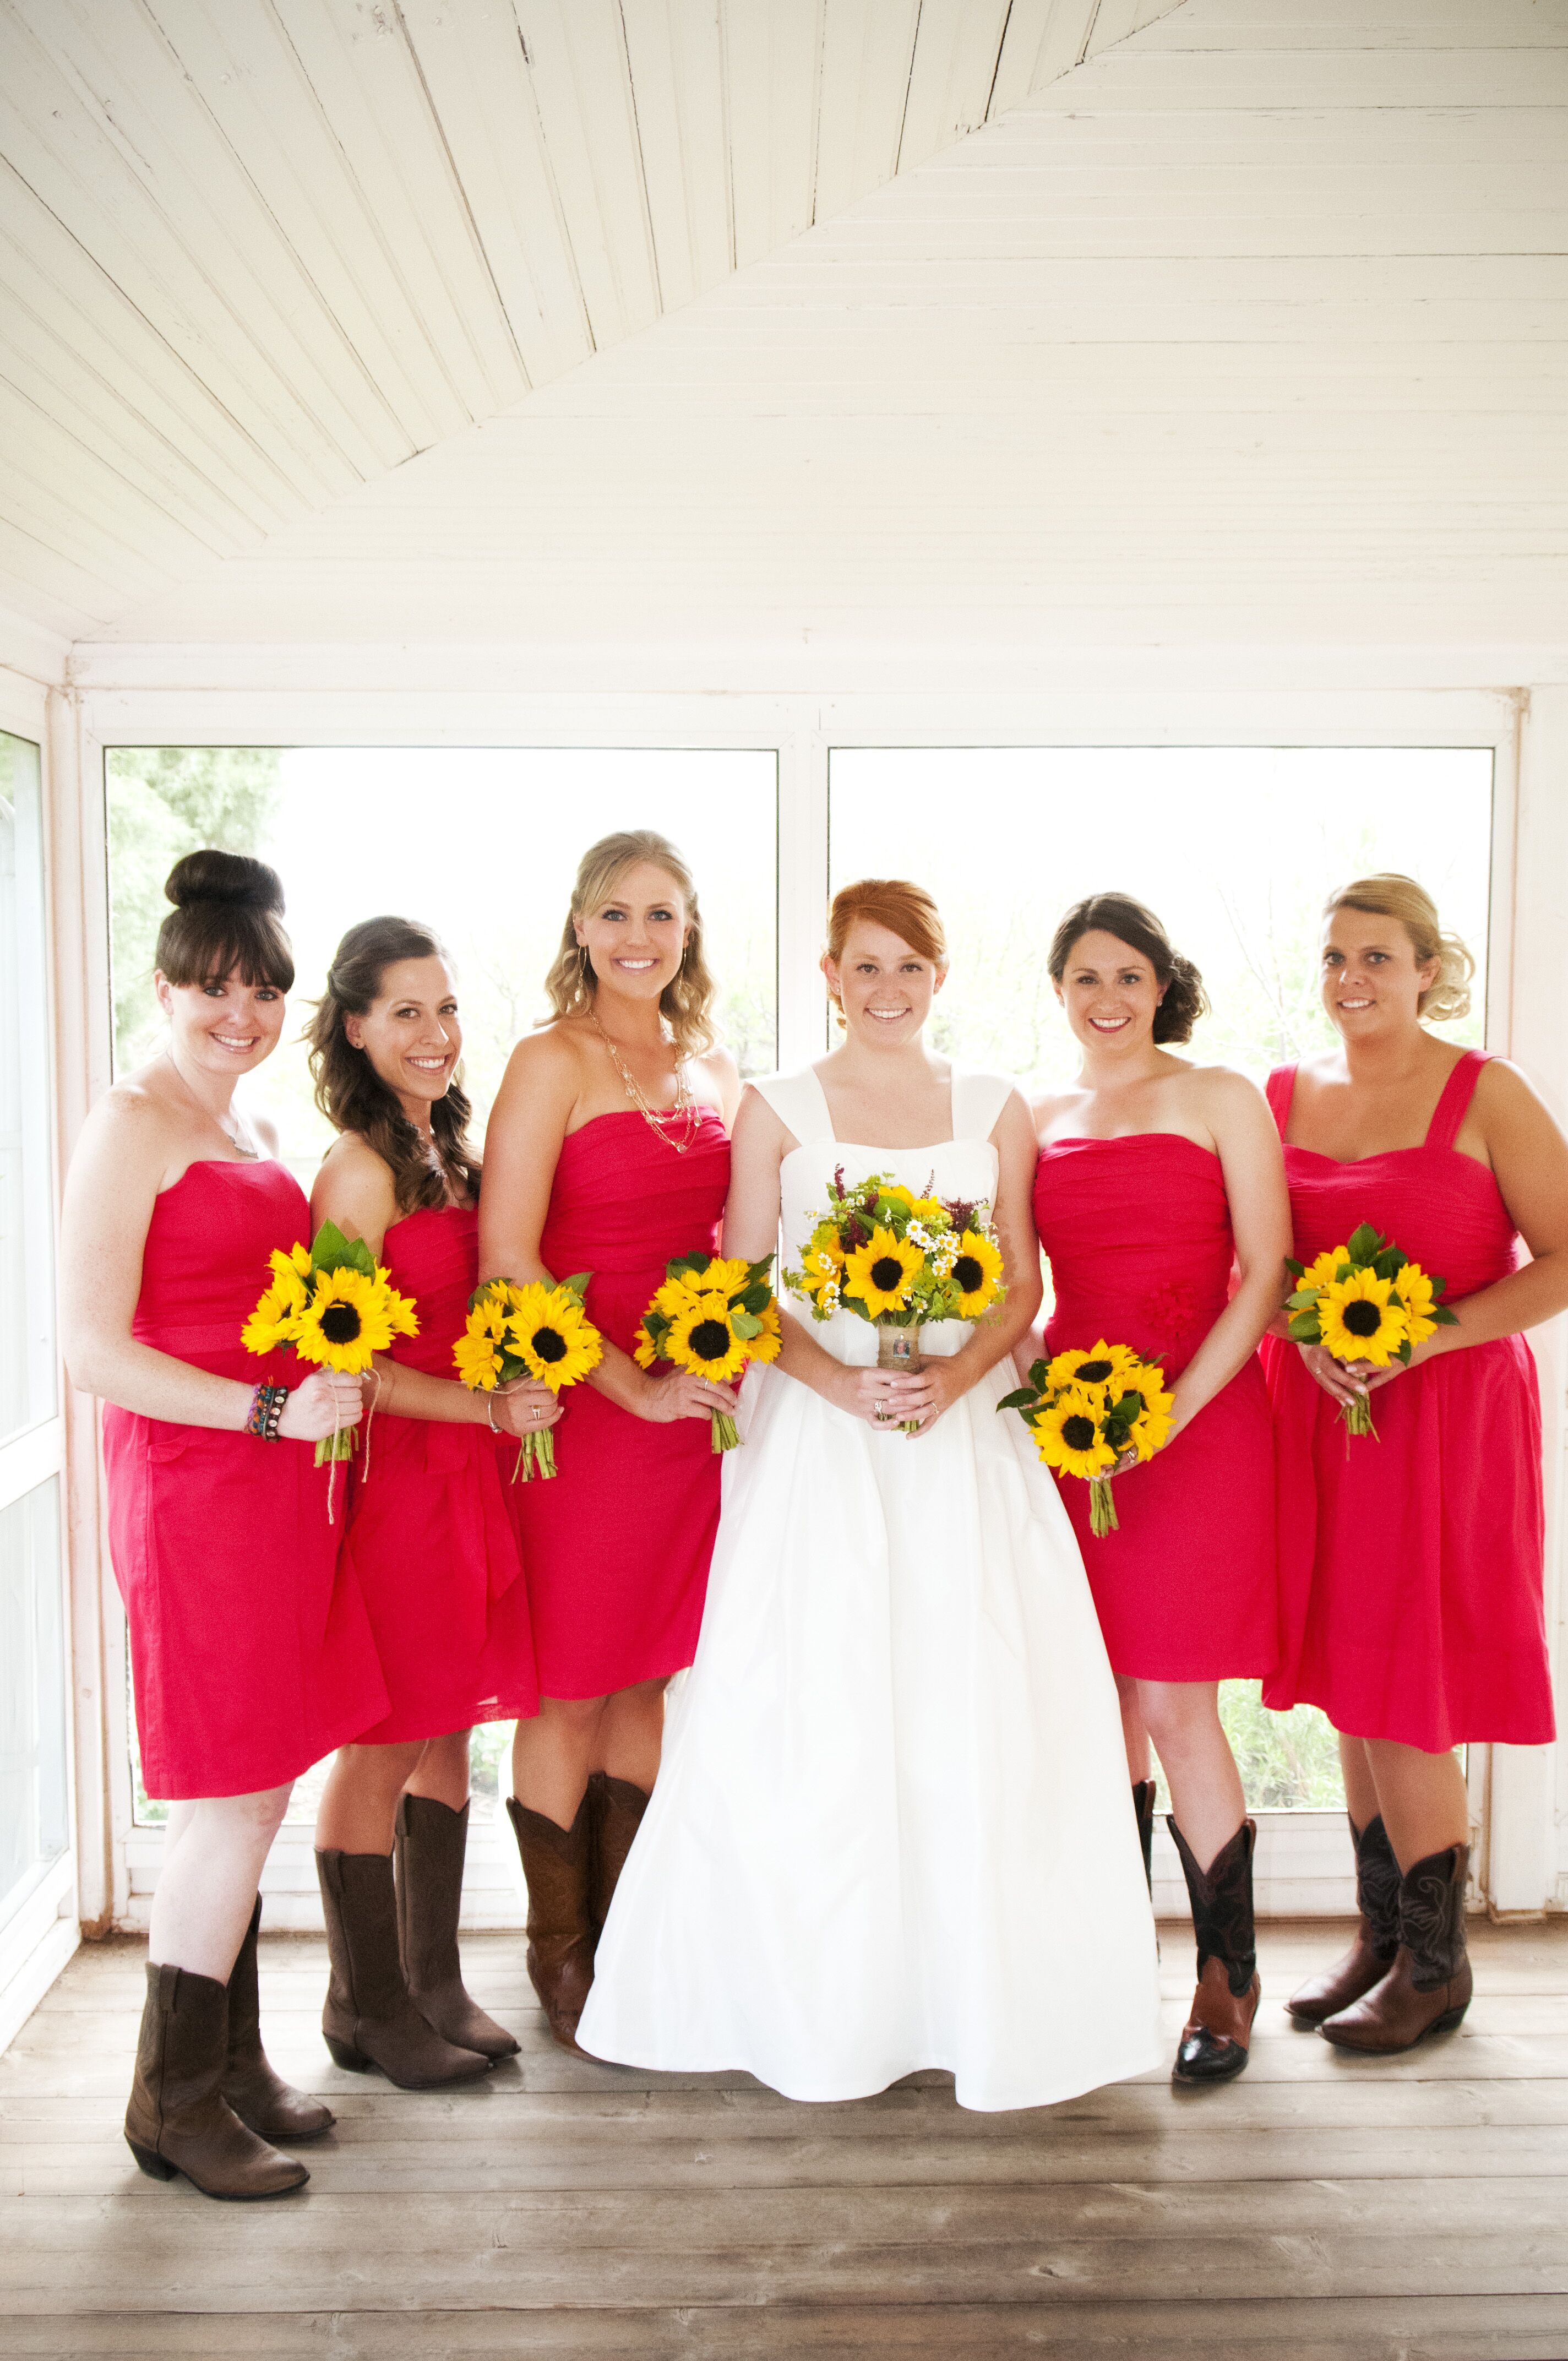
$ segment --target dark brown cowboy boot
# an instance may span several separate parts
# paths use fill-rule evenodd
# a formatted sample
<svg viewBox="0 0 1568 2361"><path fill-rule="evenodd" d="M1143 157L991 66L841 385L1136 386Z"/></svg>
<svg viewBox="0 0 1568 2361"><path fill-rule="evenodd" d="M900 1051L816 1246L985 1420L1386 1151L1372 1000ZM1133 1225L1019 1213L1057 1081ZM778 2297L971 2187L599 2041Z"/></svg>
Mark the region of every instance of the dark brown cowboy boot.
<svg viewBox="0 0 1568 2361"><path fill-rule="evenodd" d="M1204 1871L1200 1869L1173 1817L1168 1815L1168 1826L1179 1850L1189 1890L1197 1940L1199 1981L1192 2006L1179 2046L1172 2079L1185 2082L1208 2083L1230 2079L1244 2070L1248 2061L1250 2033L1262 1989L1255 1969L1252 1869L1256 1824L1248 1817Z"/></svg>
<svg viewBox="0 0 1568 2361"><path fill-rule="evenodd" d="M631 1783L599 1773L590 1784L590 1795L597 1789L596 1820L591 1905L596 1941L604 1926L619 1880L650 1801L648 1794Z"/></svg>
<svg viewBox="0 0 1568 2361"><path fill-rule="evenodd" d="M1398 1890L1399 1945L1391 1967L1369 1993L1318 2027L1323 2037L1337 2047L1371 2054L1394 2054L1407 2049L1430 2034L1449 2030L1460 2024L1473 1995L1473 1979L1465 1944L1464 1899L1469 1848L1460 1844L1421 1860L1403 1876Z"/></svg>
<svg viewBox="0 0 1568 2361"><path fill-rule="evenodd" d="M403 1795L396 1819L395 1849L398 1924L401 1960L411 1996L424 2020L450 2043L496 2060L518 2053L519 2042L473 2001L463 1983L458 1946L458 1928L469 1805L456 1812L435 1798Z"/></svg>
<svg viewBox="0 0 1568 2361"><path fill-rule="evenodd" d="M569 1830L511 1797L507 1802L528 1888L528 1971L557 2045L581 2057L575 2033L593 1980L593 1956L596 1936L592 1915L595 1795L590 1784Z"/></svg>
<svg viewBox="0 0 1568 2361"><path fill-rule="evenodd" d="M165 2180L182 2171L205 2195L244 2201L276 2196L302 2186L310 2178L306 2167L269 2145L239 2119L219 2092L227 2056L227 1989L223 1983L170 1964L149 1963L135 2075L125 2123L126 2139L143 2173Z"/></svg>
<svg viewBox="0 0 1568 2361"><path fill-rule="evenodd" d="M262 1904L258 1895L229 1981L227 2062L221 2083L222 2096L233 2111L250 2130L269 2140L302 2141L321 2136L335 2121L330 2108L291 2087L273 2070L262 2046L259 2020L258 1942Z"/></svg>
<svg viewBox="0 0 1568 2361"><path fill-rule="evenodd" d="M1376 1816L1361 1832L1350 1822L1356 1860L1356 1878L1359 1926L1350 1949L1329 1970L1301 1985L1286 2004L1292 2021L1302 2029L1313 2029L1370 1992L1392 1966L1398 1946L1399 1872L1381 1816Z"/></svg>
<svg viewBox="0 0 1568 2361"><path fill-rule="evenodd" d="M479 2078L489 2070L489 2059L446 2041L428 2025L410 1996L400 1960L393 1866L389 1856L317 1850L316 1860L325 1917L331 1972L323 2018L323 2039L335 2063L350 2070L367 2071L375 2066L400 2088L434 2089Z"/></svg>

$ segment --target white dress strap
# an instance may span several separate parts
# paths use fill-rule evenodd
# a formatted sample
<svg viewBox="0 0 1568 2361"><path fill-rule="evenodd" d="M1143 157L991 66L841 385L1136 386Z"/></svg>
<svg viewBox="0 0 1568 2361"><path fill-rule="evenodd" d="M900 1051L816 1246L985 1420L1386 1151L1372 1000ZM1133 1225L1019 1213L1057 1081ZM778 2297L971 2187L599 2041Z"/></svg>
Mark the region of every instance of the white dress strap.
<svg viewBox="0 0 1568 2361"><path fill-rule="evenodd" d="M752 1080L751 1083L800 1145L834 1139L833 1125L824 1090L814 1070L809 1067L791 1074L779 1074Z"/></svg>
<svg viewBox="0 0 1568 2361"><path fill-rule="evenodd" d="M1008 1077L966 1071L954 1066L951 1078L953 1139L988 1139L1016 1084Z"/></svg>

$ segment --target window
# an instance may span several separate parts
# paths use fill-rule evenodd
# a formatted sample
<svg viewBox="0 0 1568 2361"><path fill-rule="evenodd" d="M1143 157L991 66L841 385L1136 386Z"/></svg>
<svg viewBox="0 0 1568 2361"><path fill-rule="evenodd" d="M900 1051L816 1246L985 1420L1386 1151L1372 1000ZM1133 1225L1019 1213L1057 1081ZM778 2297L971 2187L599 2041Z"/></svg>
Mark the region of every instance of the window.
<svg viewBox="0 0 1568 2361"><path fill-rule="evenodd" d="M1191 1045L1194 1057L1235 1064L1255 1077L1335 1038L1318 1000L1317 935L1323 898L1336 884L1376 870L1418 875L1478 961L1471 1015L1443 1037L1475 1045L1483 1041L1494 759L1489 750L1153 748L835 749L830 763L830 877L834 887L863 875L909 875L936 894L948 935L953 966L932 1022L934 1042L973 1064L1014 1073L1041 1090L1071 1078L1078 1057L1046 968L1049 940L1062 911L1094 890L1124 889L1150 905L1203 973L1213 1008ZM1262 1708L1257 1683L1226 1683L1221 1705L1251 1803L1266 1808L1343 1807L1335 1739L1322 1716L1308 1707L1281 1717Z"/></svg>
<svg viewBox="0 0 1568 2361"><path fill-rule="evenodd" d="M0 730L0 1443L52 1416L57 1409L52 1252L49 1057L43 884L41 785L38 747L26 740Z"/></svg>
<svg viewBox="0 0 1568 2361"><path fill-rule="evenodd" d="M67 1712L60 1551L60 1522L58 1478L52 1477L0 1510L0 1927L4 1927L42 1873L69 1846Z"/></svg>

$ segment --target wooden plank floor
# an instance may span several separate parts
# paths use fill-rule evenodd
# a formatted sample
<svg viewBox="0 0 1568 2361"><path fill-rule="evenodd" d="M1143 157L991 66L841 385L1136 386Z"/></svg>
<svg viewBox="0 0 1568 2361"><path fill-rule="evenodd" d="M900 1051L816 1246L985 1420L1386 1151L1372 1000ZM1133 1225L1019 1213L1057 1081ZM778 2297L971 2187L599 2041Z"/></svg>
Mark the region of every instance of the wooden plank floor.
<svg viewBox="0 0 1568 2361"><path fill-rule="evenodd" d="M263 1939L263 1997L269 2048L281 2071L332 2101L338 2128L307 2151L313 2179L303 2195L264 2206L227 2207L137 2173L119 2136L142 1987L142 1946L126 1939L83 1949L0 2063L0 2351L7 2356L327 2356L339 2361L463 2361L509 2354L794 2361L794 2356L1130 2356L1135 2361L1563 2361L1568 2355L1568 1925L1473 1931L1478 1996L1461 2032L1383 2064L1346 2058L1287 2025L1282 1996L1342 1940L1343 1929L1279 1924L1263 1933L1265 2004L1247 2076L1226 2091L1175 2093L1162 2074L1048 2110L990 2116L958 2111L946 2076L919 2075L876 2100L835 2107L791 2104L740 2076L667 2077L580 2064L551 2048L525 1982L517 1937L477 1936L466 1946L472 1987L523 2039L522 2057L460 2095L409 2094L333 2068L318 2038L324 1947L310 1937ZM1165 1929L1167 2016L1173 2037L1190 1991L1184 1932Z"/></svg>

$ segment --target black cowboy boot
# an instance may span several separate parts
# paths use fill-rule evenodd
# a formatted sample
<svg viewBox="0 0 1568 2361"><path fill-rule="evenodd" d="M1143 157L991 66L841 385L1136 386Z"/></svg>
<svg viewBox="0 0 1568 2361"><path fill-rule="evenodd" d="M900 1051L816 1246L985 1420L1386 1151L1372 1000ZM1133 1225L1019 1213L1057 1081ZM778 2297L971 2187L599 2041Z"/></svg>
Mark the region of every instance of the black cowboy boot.
<svg viewBox="0 0 1568 2361"><path fill-rule="evenodd" d="M1205 1871L1200 1869L1173 1817L1168 1815L1168 1826L1179 1850L1190 1894L1197 1944L1199 1979L1192 2006L1179 2043L1172 2078L1184 2082L1205 2083L1230 2079L1244 2070L1248 2061L1250 2032L1261 1994L1256 1971L1252 1874L1256 1823L1247 1817Z"/></svg>
<svg viewBox="0 0 1568 2361"><path fill-rule="evenodd" d="M1381 1816L1376 1816L1361 1832L1349 1822L1355 1852L1359 1927L1350 1949L1332 1968L1300 1986L1286 2004L1292 2021L1302 2029L1313 2029L1370 1992L1392 1966L1399 1944L1399 1872Z"/></svg>
<svg viewBox="0 0 1568 2361"><path fill-rule="evenodd" d="M1132 1784L1132 1795L1146 1881L1152 1902L1152 1857L1155 1815L1156 1783L1151 1778Z"/></svg>
<svg viewBox="0 0 1568 2361"><path fill-rule="evenodd" d="M1372 2054L1392 2054L1407 2049L1430 2034L1451 2029L1461 2022L1472 1998L1473 1982L1465 1944L1464 1900L1469 1849L1460 1844L1420 1861L1401 1879L1398 1893L1399 1945L1392 1965L1370 1993L1319 2026L1323 2037L1339 2047Z"/></svg>

